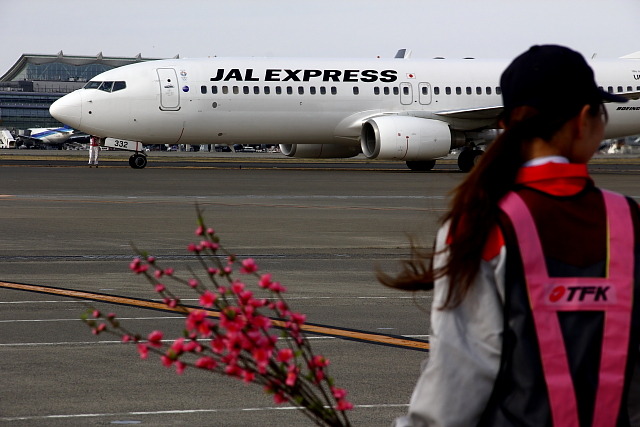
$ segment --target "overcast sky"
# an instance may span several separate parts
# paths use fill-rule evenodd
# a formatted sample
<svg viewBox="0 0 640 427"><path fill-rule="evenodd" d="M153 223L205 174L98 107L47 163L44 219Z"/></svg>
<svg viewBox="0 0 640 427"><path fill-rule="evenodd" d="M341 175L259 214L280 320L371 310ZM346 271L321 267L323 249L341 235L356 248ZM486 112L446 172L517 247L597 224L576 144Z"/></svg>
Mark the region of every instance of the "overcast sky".
<svg viewBox="0 0 640 427"><path fill-rule="evenodd" d="M511 58L536 43L555 43L567 45L590 57L595 53L599 58L620 56L640 50L640 0L304 0L107 0L0 0L0 76L24 53L54 54L62 50L66 55L95 55L131 57L141 53L143 57L167 57L246 56L391 57L400 48L411 48L414 58L448 57Z"/></svg>

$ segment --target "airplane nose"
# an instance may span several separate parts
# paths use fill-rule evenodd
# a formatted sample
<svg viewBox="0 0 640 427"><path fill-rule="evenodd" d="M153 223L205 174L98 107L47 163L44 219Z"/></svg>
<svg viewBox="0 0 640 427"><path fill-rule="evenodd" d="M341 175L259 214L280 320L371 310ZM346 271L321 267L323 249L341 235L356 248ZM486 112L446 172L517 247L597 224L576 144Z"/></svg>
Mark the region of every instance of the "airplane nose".
<svg viewBox="0 0 640 427"><path fill-rule="evenodd" d="M82 115L82 97L78 90L74 92L70 93L57 100L50 106L49 111L52 117L61 122L73 128L78 129L80 128Z"/></svg>

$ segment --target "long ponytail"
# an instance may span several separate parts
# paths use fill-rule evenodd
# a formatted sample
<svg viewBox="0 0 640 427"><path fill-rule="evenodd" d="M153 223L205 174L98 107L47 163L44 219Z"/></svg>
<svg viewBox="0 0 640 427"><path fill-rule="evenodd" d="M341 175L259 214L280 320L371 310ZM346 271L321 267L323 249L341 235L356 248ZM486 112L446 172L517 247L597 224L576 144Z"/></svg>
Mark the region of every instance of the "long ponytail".
<svg viewBox="0 0 640 427"><path fill-rule="evenodd" d="M525 160L524 154L529 142L536 137L548 140L570 119L577 114L576 110L561 114L542 114L532 107L516 107L503 122L505 129L490 146L463 182L454 189L450 209L442 219L443 223L449 222L451 239L447 249L448 253L447 261L442 267L433 268L433 259L436 253L417 248L412 244L411 258L402 262L401 272L395 278L379 271L377 275L379 281L387 286L404 290L431 290L436 279L448 276L450 285L442 309L453 308L460 304L471 287L474 279L479 270L481 257L492 226L496 224L499 212L498 202L514 187L518 171ZM599 112L599 104L591 109Z"/></svg>

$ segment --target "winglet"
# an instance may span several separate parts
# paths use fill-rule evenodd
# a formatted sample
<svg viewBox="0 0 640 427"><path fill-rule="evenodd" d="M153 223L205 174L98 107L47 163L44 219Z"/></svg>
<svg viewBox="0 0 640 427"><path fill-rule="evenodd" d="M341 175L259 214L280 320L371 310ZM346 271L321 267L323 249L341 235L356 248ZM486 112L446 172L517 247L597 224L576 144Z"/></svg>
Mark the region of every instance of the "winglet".
<svg viewBox="0 0 640 427"><path fill-rule="evenodd" d="M621 59L640 59L640 51L638 51L621 57Z"/></svg>

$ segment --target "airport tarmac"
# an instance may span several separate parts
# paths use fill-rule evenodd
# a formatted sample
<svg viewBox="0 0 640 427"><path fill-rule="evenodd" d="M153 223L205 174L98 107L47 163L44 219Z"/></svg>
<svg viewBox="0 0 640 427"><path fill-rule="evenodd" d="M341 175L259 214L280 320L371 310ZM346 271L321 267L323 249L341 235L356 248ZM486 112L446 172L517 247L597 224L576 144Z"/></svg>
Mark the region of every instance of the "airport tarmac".
<svg viewBox="0 0 640 427"><path fill-rule="evenodd" d="M0 150L0 282L36 285L149 300L158 297L147 283L127 270L133 255L131 243L158 256L159 260L183 273L193 262L185 247L195 239L195 204L203 209L206 222L219 233L225 246L242 257L255 257L263 272L270 272L288 288L287 297L295 310L307 314L307 321L330 328L428 341L430 294L411 295L382 287L373 276L376 267L390 272L409 252L409 236L430 246L451 189L464 177L449 159L430 173L411 173L400 163L355 160L306 162L269 153L150 153L150 165L141 171L128 168L125 152L102 152L100 169L86 167L87 152L21 152L29 150ZM139 424L147 425L294 426L311 424L301 413L275 404L259 387L189 369L180 377L154 359L140 361L133 346L123 345L111 336L94 336L78 319L89 303L44 291L39 293L0 287L0 350L3 356L3 390L0 396L0 422L19 426ZM341 340L330 335L310 335L314 350L331 360L330 373L356 407L349 414L354 426L385 426L404 412L426 352L405 346L382 345L376 339ZM596 184L640 199L639 158L597 159L591 168ZM170 313L111 303L95 303L91 305L124 318L130 328L145 333L157 328L180 334L182 319Z"/></svg>

